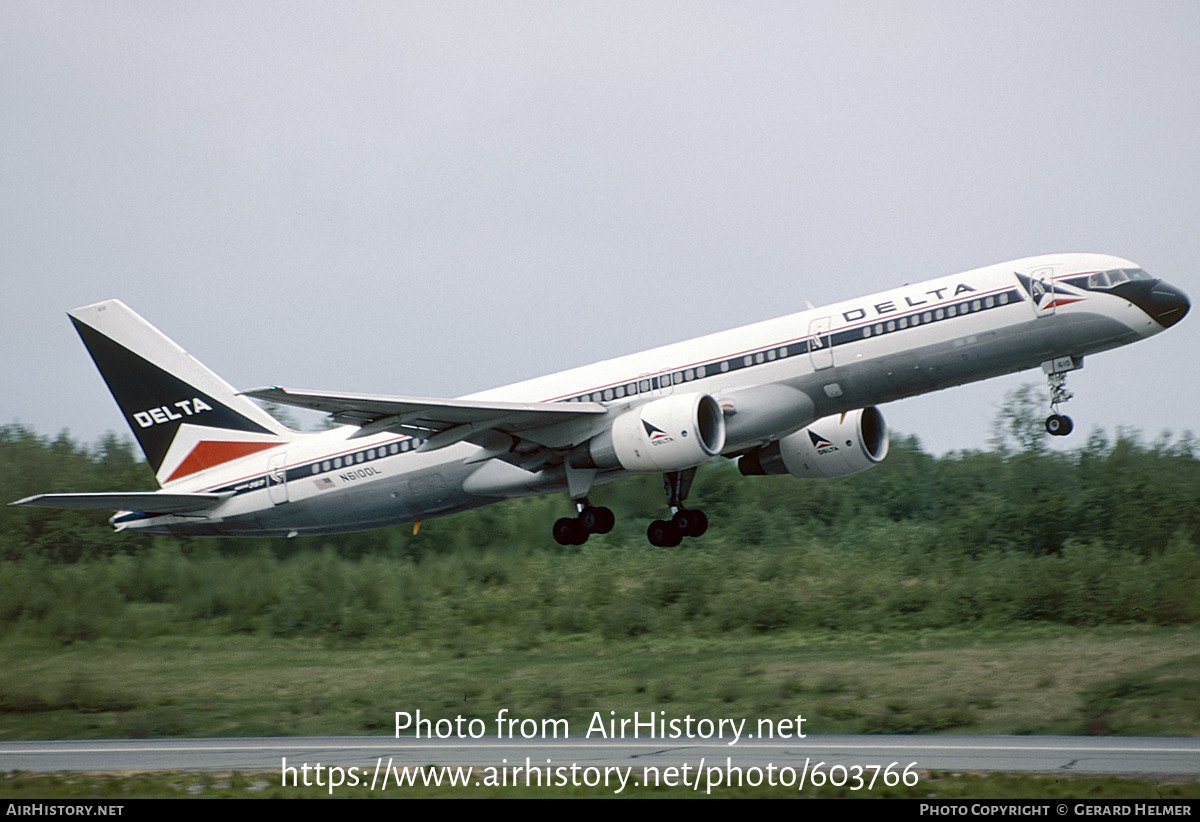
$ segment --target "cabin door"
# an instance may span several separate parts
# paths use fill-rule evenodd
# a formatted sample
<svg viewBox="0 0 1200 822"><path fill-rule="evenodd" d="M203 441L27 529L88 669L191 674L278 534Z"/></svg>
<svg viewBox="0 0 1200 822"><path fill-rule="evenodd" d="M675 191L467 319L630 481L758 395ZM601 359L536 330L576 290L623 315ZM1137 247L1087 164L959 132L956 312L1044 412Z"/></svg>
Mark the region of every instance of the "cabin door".
<svg viewBox="0 0 1200 822"><path fill-rule="evenodd" d="M270 501L275 505L282 504L288 502L288 497L286 475L286 454L280 453L270 457L267 475L267 488Z"/></svg>
<svg viewBox="0 0 1200 822"><path fill-rule="evenodd" d="M826 369L833 366L833 354L831 344L831 320L828 316L812 320L810 324L808 341L810 357L814 371Z"/></svg>
<svg viewBox="0 0 1200 822"><path fill-rule="evenodd" d="M1054 268L1043 268L1030 272L1031 298L1036 316L1041 317L1051 316L1055 315L1056 303L1055 288L1053 280Z"/></svg>

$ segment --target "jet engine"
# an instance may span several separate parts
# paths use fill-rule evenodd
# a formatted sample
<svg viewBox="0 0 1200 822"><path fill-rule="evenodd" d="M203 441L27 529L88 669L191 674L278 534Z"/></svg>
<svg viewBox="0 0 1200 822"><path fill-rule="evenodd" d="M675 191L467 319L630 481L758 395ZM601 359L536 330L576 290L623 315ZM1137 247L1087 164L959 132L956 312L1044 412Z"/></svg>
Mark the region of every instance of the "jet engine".
<svg viewBox="0 0 1200 822"><path fill-rule="evenodd" d="M849 476L875 466L885 458L889 444L887 427L881 413L874 406L824 418L771 444L751 451L741 457L738 464L740 473L747 476L790 474L798 478L835 478Z"/></svg>
<svg viewBox="0 0 1200 822"><path fill-rule="evenodd" d="M707 394L689 393L662 398L631 409L617 418L609 429L575 448L570 455L570 466L577 468L622 468L629 472L655 473L675 471L697 466L721 452L725 442L725 423L723 414L715 399Z"/></svg>

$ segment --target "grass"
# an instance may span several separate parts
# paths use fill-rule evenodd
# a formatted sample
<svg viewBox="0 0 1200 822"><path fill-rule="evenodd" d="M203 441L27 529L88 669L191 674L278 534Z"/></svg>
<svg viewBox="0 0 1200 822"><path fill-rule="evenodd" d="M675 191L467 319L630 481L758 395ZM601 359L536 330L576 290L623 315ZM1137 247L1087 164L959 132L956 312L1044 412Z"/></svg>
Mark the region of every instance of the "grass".
<svg viewBox="0 0 1200 822"><path fill-rule="evenodd" d="M593 634L565 635L544 643L517 640L491 645L477 637L462 648L428 647L413 639L349 642L239 634L83 641L66 646L47 640L9 637L0 642L0 739L389 733L395 712L421 710L424 717L492 717L503 707L515 718L566 718L574 729L584 729L593 711L667 711L670 716L781 718L803 714L806 733L986 733L1200 735L1200 628L1135 626L1080 628L1057 625L1026 625L1007 630L925 630L882 634L834 631L789 631L722 638L648 638L604 639Z"/></svg>

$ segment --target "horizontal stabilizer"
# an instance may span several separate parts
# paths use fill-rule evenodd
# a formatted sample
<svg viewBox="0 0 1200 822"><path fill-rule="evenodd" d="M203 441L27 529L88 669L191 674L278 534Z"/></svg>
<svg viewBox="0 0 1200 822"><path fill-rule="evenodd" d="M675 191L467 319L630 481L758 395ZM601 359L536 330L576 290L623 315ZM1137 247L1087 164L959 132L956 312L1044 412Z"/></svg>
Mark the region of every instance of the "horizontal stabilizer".
<svg viewBox="0 0 1200 822"><path fill-rule="evenodd" d="M220 494L194 493L170 493L148 491L144 492L112 492L39 494L9 504L16 506L31 506L91 510L128 510L151 514L189 514L209 510L231 496L232 492Z"/></svg>

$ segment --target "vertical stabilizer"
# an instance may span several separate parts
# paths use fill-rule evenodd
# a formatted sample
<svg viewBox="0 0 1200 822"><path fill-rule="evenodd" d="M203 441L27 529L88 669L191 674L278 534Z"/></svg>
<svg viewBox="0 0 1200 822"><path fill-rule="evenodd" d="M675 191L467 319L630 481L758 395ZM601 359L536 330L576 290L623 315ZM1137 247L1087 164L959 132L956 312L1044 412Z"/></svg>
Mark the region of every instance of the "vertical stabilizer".
<svg viewBox="0 0 1200 822"><path fill-rule="evenodd" d="M112 300L71 310L68 314L143 450L161 485L185 479L206 469L284 444L296 435L232 387L121 302Z"/></svg>

